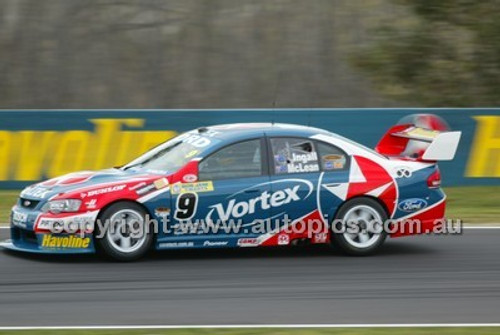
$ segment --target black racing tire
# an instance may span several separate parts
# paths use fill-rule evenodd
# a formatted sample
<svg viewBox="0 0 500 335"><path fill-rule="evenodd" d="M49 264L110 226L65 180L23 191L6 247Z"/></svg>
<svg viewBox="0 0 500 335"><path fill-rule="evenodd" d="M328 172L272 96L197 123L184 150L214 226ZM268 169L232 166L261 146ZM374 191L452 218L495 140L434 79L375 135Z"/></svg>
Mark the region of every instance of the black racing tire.
<svg viewBox="0 0 500 335"><path fill-rule="evenodd" d="M98 252L113 260L126 262L138 260L146 255L152 248L154 240L154 233L149 225L148 229L144 229L148 221L148 213L141 205L131 202L118 202L105 209L99 216L100 223L96 224L96 228L94 234L95 245ZM141 229L141 233L136 235L130 233L127 229Z"/></svg>
<svg viewBox="0 0 500 335"><path fill-rule="evenodd" d="M360 197L348 201L341 206L337 212L335 219L332 223L332 238L331 240L332 246L337 247L345 254L353 256L365 256L372 255L378 251L384 242L387 236L387 232L381 229L388 218L386 211L382 205L377 201L371 198L364 197ZM363 225L366 220L361 219L367 213L373 216L373 219L380 220L381 226L378 226L380 233L371 235L370 233L350 234L339 229L347 220L357 217L361 220L358 226ZM365 240L367 235L369 240Z"/></svg>

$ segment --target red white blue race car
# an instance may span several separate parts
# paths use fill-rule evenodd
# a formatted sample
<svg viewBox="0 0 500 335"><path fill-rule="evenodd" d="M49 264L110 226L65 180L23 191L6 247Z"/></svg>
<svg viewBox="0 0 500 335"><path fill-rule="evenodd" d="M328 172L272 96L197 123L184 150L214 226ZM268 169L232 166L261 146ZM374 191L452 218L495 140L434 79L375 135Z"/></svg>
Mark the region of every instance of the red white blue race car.
<svg viewBox="0 0 500 335"><path fill-rule="evenodd" d="M73 173L33 185L23 190L11 213L11 239L1 244L5 249L41 253L88 253L101 252L117 260L136 260L151 249L248 247L306 244L334 244L348 254L363 255L372 253L381 246L387 236L396 237L410 234L431 232L444 217L446 197L440 187L441 177L436 161L453 159L460 137L460 132L450 132L439 118L429 115L409 116L388 131L374 150L327 131L315 128L283 124L234 124L204 127L183 134L160 145L123 167L94 172L89 171ZM403 221L415 218L418 230L406 230Z"/></svg>

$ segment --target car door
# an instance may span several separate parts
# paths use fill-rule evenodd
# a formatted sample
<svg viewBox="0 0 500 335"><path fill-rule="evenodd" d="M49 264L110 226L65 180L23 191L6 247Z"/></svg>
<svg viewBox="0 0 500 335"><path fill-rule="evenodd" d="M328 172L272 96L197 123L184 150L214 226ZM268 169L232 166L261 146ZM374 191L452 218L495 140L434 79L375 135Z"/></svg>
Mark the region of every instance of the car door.
<svg viewBox="0 0 500 335"><path fill-rule="evenodd" d="M280 201L272 201L271 216L279 221L282 227L287 226L301 218L316 215L317 208L316 191L319 178L321 172L319 160L314 140L308 138L294 137L270 137L269 140L271 172L271 190L274 198L280 199Z"/></svg>
<svg viewBox="0 0 500 335"><path fill-rule="evenodd" d="M324 219L328 222L332 221L337 209L346 200L349 183L349 177L351 161L351 157L344 152L341 148L325 142L317 141L316 146L318 151L320 166L322 172L318 181L319 188L318 197L318 209Z"/></svg>
<svg viewBox="0 0 500 335"><path fill-rule="evenodd" d="M237 246L243 243L242 238L251 238L245 242L250 243L252 238L258 236L259 231L253 232L252 228L270 216L270 207L262 201L268 197L270 191L269 178L267 166L267 157L265 143L263 138L256 138L231 144L220 149L201 160L198 165L198 180L195 184L204 185L202 190L190 192L173 191L172 198L173 217L174 223L182 224L190 221L198 224L200 228L196 231L176 236L177 240L185 240L190 242L190 246L201 247L212 247Z"/></svg>
<svg viewBox="0 0 500 335"><path fill-rule="evenodd" d="M348 185L349 157L341 150L333 146L307 138L293 137L270 137L269 142L269 151L271 191L273 195L280 191L288 195L280 202L274 202L271 211L272 218L276 218L275 235L269 237L269 241L265 244L288 244L294 239L301 239L306 238L315 243L323 243L327 241L328 235L328 220L342 201L335 194L337 185Z"/></svg>

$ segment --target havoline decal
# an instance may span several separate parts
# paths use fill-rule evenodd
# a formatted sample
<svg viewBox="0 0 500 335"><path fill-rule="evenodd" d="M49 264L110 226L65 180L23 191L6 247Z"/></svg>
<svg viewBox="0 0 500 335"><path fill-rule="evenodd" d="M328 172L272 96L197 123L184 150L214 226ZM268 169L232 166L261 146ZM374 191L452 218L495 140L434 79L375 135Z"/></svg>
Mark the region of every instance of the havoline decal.
<svg viewBox="0 0 500 335"><path fill-rule="evenodd" d="M261 211L267 210L271 208L278 208L284 205L307 199L313 193L313 185L310 181L301 179L284 179L258 184L235 193L227 197L227 201L222 202L211 206L206 218L206 222L213 222L218 219L225 222L231 219L240 219L248 215L252 215ZM246 199L238 200L238 196L247 190L270 184L279 184L286 183L292 185L273 191L265 191L251 199ZM306 196L301 197L298 192L304 189L308 190Z"/></svg>

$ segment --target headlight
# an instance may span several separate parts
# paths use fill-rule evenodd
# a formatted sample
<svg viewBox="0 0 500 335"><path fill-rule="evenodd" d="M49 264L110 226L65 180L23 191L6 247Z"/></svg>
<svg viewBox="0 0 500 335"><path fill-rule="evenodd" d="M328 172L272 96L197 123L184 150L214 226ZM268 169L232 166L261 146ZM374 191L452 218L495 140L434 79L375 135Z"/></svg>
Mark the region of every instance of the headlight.
<svg viewBox="0 0 500 335"><path fill-rule="evenodd" d="M46 204L43 206L42 210L45 212L50 212L56 214L63 212L77 212L79 209L81 204L81 200L73 199L66 199L64 200L58 200L50 201Z"/></svg>

